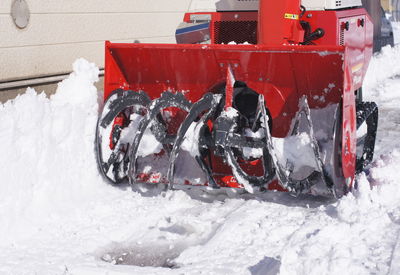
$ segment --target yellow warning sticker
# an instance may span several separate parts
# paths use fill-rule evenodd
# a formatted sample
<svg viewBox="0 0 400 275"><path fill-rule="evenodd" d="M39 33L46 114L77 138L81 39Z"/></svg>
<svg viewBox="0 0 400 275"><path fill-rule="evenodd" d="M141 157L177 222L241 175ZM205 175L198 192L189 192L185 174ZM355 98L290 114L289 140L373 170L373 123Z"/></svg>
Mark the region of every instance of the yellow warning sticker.
<svg viewBox="0 0 400 275"><path fill-rule="evenodd" d="M299 19L299 15L295 14L293 14L285 13L284 18L287 19L297 20Z"/></svg>
<svg viewBox="0 0 400 275"><path fill-rule="evenodd" d="M352 67L352 73L354 73L362 69L364 65L364 63L360 63Z"/></svg>

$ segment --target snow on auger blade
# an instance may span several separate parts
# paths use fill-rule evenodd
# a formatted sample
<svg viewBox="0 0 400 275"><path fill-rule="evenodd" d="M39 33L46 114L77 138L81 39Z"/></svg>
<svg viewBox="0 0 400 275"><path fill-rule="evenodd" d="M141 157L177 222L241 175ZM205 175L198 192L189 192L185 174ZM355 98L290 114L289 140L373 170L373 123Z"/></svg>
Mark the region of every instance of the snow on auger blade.
<svg viewBox="0 0 400 275"><path fill-rule="evenodd" d="M367 34L373 29L370 20L363 9L351 7L339 10L306 11L297 0L268 1L259 0L259 11L200 13L185 14L185 32L179 32L181 41L199 38L198 44L130 44L106 42L104 95L106 106L99 121L97 153L101 171L110 182L118 183L128 178L131 183L162 183L171 188L187 185L239 188L252 192L253 188L316 194L340 197L354 186L356 173L361 172L372 160L377 126L378 112L376 104L361 101L361 87L372 52L372 37ZM193 18L207 18L209 31L192 34ZM231 40L250 41L256 44L231 44ZM291 13L289 17L279 13L283 10Z"/></svg>
<svg viewBox="0 0 400 275"><path fill-rule="evenodd" d="M113 183L122 183L127 177L127 173L129 161L128 154L130 143L130 135L135 132L135 124L134 120L146 113L150 100L144 92L136 93L119 89L112 92L104 105L102 113L98 120L96 132L96 149L99 168L104 177L109 181Z"/></svg>
<svg viewBox="0 0 400 275"><path fill-rule="evenodd" d="M130 152L130 169L129 167L130 182L133 184L137 182L137 176L139 151L139 147L146 131L150 125L155 126L153 122L158 120L157 116L161 115L164 110L168 110L169 112L174 113L173 116L177 116L176 110L171 110L171 108L177 108L185 112L189 112L191 107L191 103L181 94L175 94L168 92L164 92L161 97L153 101L150 106L148 114L142 119L139 125L138 130L133 140ZM168 155L171 150L171 146L176 138L176 135L169 134L167 130L168 126L166 125L162 125L161 131L159 126L155 131L158 141L162 143L164 150L164 154Z"/></svg>

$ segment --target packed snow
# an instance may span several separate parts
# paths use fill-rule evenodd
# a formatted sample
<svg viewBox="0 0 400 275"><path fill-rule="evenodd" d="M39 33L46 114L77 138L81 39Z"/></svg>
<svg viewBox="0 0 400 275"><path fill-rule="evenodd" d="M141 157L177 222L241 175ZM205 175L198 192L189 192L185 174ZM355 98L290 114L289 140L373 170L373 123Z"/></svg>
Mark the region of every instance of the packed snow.
<svg viewBox="0 0 400 275"><path fill-rule="evenodd" d="M92 84L99 79L97 66L82 59L75 61L71 76L59 84L56 93L49 98L31 89L24 94L0 106L0 252L0 274L400 274L400 187L397 173L400 169L400 47L387 48L373 58L364 87L364 99L376 101L380 108L380 121L375 160L368 171L358 177L358 190L338 200L303 195L297 198L287 193L270 192L260 195L243 194L232 190L206 193L202 189L166 191L153 187L137 186L133 192L128 186L114 187L106 183L98 173L94 149L95 130L101 95Z"/></svg>

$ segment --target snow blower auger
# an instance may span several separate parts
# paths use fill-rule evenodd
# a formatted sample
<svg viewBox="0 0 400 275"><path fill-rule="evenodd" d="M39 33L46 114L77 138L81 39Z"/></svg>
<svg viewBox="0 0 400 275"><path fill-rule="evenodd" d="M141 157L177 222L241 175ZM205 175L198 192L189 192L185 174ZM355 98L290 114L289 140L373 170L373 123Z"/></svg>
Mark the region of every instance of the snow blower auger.
<svg viewBox="0 0 400 275"><path fill-rule="evenodd" d="M339 197L349 191L355 184L355 175L363 170L372 161L377 128L378 110L375 102L362 102L361 87L372 53L372 23L359 0L337 1L294 0L278 1L267 0L253 1L226 0L217 3L217 12L187 13L175 34L178 44L140 44L106 43L104 108L97 125L97 153L100 170L111 183L116 184L126 181L132 183L161 183L172 188L186 185L207 186L211 188L243 188L250 192L254 190L274 190L316 194Z"/></svg>

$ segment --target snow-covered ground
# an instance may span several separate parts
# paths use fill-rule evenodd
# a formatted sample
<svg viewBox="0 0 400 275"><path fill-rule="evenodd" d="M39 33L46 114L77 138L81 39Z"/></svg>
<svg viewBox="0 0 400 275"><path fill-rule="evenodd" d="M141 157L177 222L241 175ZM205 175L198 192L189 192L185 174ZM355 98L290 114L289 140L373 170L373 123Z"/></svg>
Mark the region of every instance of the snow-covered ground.
<svg viewBox="0 0 400 275"><path fill-rule="evenodd" d="M395 44L399 44L400 42L400 35L398 35L400 32L400 22L391 22L393 28L394 38L394 42Z"/></svg>
<svg viewBox="0 0 400 275"><path fill-rule="evenodd" d="M400 274L400 186L398 173L400 169L400 48L386 48L373 59L364 90L365 98L376 101L380 108L380 119L376 158L367 175L363 174L359 179L359 190L337 201L308 196L297 198L285 193L267 193L260 196L229 194L222 193L205 195L200 191L163 191L138 187L135 193L128 187L117 188L106 184L97 172L93 144L98 108L98 93L92 83L97 80L98 68L82 59L74 63L74 71L68 79L59 84L57 93L49 99L31 89L21 96L0 106L0 274L319 274Z"/></svg>

